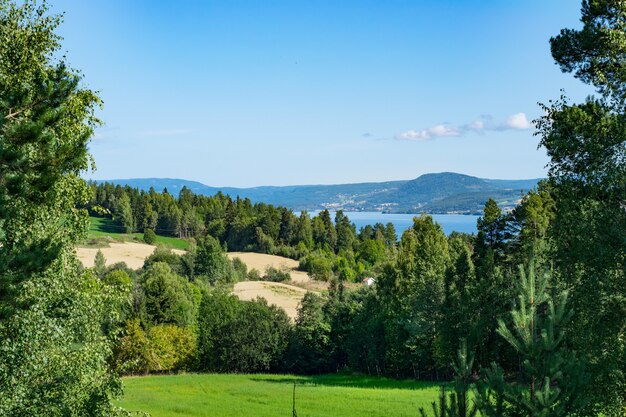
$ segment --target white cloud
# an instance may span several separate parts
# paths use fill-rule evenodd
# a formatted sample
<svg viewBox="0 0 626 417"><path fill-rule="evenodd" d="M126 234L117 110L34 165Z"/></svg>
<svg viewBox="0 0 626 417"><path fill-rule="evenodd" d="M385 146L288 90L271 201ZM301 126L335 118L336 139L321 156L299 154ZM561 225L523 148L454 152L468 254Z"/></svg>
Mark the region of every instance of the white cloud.
<svg viewBox="0 0 626 417"><path fill-rule="evenodd" d="M532 128L532 123L528 120L526 114L522 112L511 115L507 118L505 123L505 127L510 129L523 130Z"/></svg>
<svg viewBox="0 0 626 417"><path fill-rule="evenodd" d="M427 140L438 137L453 137L460 136L461 132L457 128L451 127L441 124L422 130L410 130L397 135L397 139L403 140L418 141L422 141Z"/></svg>
<svg viewBox="0 0 626 417"><path fill-rule="evenodd" d="M484 121L480 120L475 120L477 121L472 122L466 126L466 129L469 130L477 131L481 131L485 129L485 125Z"/></svg>
<svg viewBox="0 0 626 417"><path fill-rule="evenodd" d="M395 138L399 140L418 141L423 141L441 137L456 137L465 136L468 132L481 133L488 131L525 130L533 127L533 124L528 119L525 113L521 112L508 116L503 123L494 123L492 115L483 115L478 119L470 123L458 126L451 126L447 124L439 124L429 128L420 130L412 129L396 135Z"/></svg>

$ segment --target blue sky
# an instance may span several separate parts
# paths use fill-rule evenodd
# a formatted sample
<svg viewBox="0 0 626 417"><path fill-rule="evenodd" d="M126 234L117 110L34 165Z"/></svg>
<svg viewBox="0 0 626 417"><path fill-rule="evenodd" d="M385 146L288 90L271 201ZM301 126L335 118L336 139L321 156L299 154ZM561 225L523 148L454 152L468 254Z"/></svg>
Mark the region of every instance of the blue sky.
<svg viewBox="0 0 626 417"><path fill-rule="evenodd" d="M409 179L428 172L454 171L489 178L533 178L545 175L547 159L529 122L541 114L538 104L559 96L561 87L576 101L593 92L553 64L547 41L563 27L579 27L579 1L466 1L201 1L51 0L54 11L66 13L60 32L70 63L84 72L86 85L100 92L105 108L99 113L106 125L99 129L90 146L98 168L88 178L168 177L190 179L217 186L245 186L356 182Z"/></svg>

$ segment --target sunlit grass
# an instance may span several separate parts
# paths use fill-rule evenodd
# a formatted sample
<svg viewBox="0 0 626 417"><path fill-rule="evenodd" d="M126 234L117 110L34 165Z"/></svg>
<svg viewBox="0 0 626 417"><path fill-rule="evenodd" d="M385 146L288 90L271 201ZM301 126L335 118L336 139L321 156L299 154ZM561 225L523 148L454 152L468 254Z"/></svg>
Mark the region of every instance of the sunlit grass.
<svg viewBox="0 0 626 417"><path fill-rule="evenodd" d="M126 234L120 226L115 224L111 219L99 217L90 217L90 226L88 234L88 240L97 240L103 238L110 238L119 241L126 241L143 242L143 233L138 233ZM185 240L173 237L161 236L157 235L156 243L171 248L185 250L189 247L189 242ZM93 246L99 246L95 242Z"/></svg>
<svg viewBox="0 0 626 417"><path fill-rule="evenodd" d="M138 377L124 378L125 398L118 403L128 410L148 412L154 417L188 416L235 417L245 416L264 417L292 416L293 383L296 382L296 403L299 417L400 417L417 416L420 405L430 411L430 403L436 400L439 391L438 384L412 381L398 381L384 378L335 375L308 377L281 375L188 374L186 375Z"/></svg>

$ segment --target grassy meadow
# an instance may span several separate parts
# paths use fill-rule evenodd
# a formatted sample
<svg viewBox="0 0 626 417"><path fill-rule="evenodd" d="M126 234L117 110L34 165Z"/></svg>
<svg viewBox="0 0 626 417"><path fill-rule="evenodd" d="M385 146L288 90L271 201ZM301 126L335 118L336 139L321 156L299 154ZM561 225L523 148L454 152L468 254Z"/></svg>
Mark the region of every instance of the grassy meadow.
<svg viewBox="0 0 626 417"><path fill-rule="evenodd" d="M430 411L430 403L437 399L439 389L436 383L409 381L400 381L375 377L332 375L307 377L286 375L244 374L187 374L166 376L128 377L124 379L125 397L117 403L130 411L148 412L153 417L238 417L242 416L269 417L292 416L293 383L296 382L296 401L298 417L406 417L419 415L418 409L421 405Z"/></svg>
<svg viewBox="0 0 626 417"><path fill-rule="evenodd" d="M136 233L128 234L121 232L122 228L114 223L111 219L98 217L90 217L90 225L87 244L97 246L101 238L110 238L119 241L128 241L143 242L143 233ZM174 249L186 250L188 248L189 242L183 239L172 237L161 236L157 235L156 243Z"/></svg>

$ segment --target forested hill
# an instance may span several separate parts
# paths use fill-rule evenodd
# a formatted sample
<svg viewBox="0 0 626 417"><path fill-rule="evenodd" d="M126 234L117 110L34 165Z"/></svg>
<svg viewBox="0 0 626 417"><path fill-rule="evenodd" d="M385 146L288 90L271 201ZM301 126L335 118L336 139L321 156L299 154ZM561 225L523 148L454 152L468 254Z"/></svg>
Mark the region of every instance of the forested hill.
<svg viewBox="0 0 626 417"><path fill-rule="evenodd" d="M413 180L406 180L372 183L325 185L266 186L249 188L211 187L198 182L179 179L149 178L145 179L118 179L97 181L130 186L148 191L151 187L160 192L165 188L175 196L185 186L196 194L213 195L220 191L231 196L247 197L254 202L261 202L288 207L294 210L342 209L348 211L380 211L400 213L420 212L435 213L480 213L487 199L492 197L503 208L512 208L522 195L534 187L539 179L519 180L500 180L484 179L456 173L435 173L423 175Z"/></svg>

